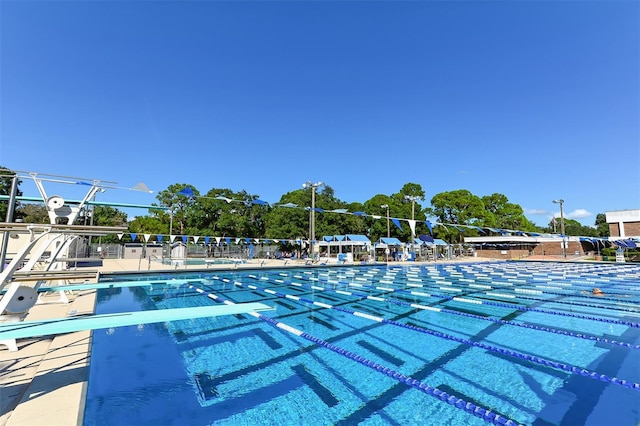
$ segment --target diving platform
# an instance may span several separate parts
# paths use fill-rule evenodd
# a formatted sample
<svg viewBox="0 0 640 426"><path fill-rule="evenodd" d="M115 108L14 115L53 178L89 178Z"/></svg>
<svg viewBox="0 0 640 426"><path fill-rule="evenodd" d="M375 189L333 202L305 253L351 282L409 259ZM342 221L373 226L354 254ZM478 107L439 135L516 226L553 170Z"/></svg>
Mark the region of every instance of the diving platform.
<svg viewBox="0 0 640 426"><path fill-rule="evenodd" d="M0 222L0 231L29 233L38 232L52 232L60 234L67 234L89 236L103 236L120 232L125 232L127 228L122 226L105 226L83 225L49 224L42 224L15 222Z"/></svg>

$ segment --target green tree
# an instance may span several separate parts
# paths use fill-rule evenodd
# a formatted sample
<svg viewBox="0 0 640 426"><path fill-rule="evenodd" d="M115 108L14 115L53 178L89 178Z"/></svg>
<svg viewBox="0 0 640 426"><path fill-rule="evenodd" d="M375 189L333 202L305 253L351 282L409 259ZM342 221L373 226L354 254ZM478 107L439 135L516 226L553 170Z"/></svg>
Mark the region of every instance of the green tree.
<svg viewBox="0 0 640 426"><path fill-rule="evenodd" d="M479 221L487 221L487 214L482 199L474 195L469 190L455 190L453 191L440 193L435 195L431 200L432 207L431 212L433 216L437 217L440 222L445 223L467 225L477 225ZM491 216L489 220L494 220Z"/></svg>
<svg viewBox="0 0 640 426"><path fill-rule="evenodd" d="M16 176L15 172L5 167L0 166L0 195L10 195L14 176ZM9 202L8 198L7 200L0 200L0 222L6 221ZM18 210L20 203L16 201L13 220L18 219L22 217ZM16 196L21 196L22 192L19 186L22 182L20 179L17 179L17 183Z"/></svg>
<svg viewBox="0 0 640 426"><path fill-rule="evenodd" d="M150 234L154 235L163 234L166 230L166 226L158 217L146 216L136 216L129 224L129 232L140 234Z"/></svg>
<svg viewBox="0 0 640 426"><path fill-rule="evenodd" d="M403 186L399 192L391 195L390 212L391 217L402 219L409 219L413 218L416 222L416 236L423 232L427 232L426 226L424 222L426 218L426 211L420 203L425 201L425 192L420 184L412 183L408 183ZM393 231L392 235L403 241L409 241L412 235L411 230L407 222L401 220L402 227L401 231L395 224L391 223L391 227Z"/></svg>
<svg viewBox="0 0 640 426"><path fill-rule="evenodd" d="M606 220L606 216L603 212L596 215L596 219L594 224L596 228L596 236L601 237L610 237L610 229L609 225Z"/></svg>
<svg viewBox="0 0 640 426"><path fill-rule="evenodd" d="M485 226L485 222L490 222L495 220L492 214L486 210L482 199L472 194L470 191L461 189L453 191L436 194L431 200L432 207L428 210L431 216L436 217L437 221L445 224L445 227L439 226L435 229L436 235L449 241L462 242L463 238L462 232L466 232L470 235L478 235L477 231L470 230L453 226L446 226L446 224L454 224L473 226Z"/></svg>
<svg viewBox="0 0 640 426"><path fill-rule="evenodd" d="M403 239L408 235L410 235L410 231L401 232L391 219L398 218L408 218L411 216L405 216L408 206L404 198L401 194L396 194L395 197L382 194L377 194L364 203L365 210L371 214L378 215L382 218L378 219L371 219L369 237L373 242L377 241L382 237L387 237L387 232L391 238ZM387 209L388 211L389 220L387 223Z"/></svg>
<svg viewBox="0 0 640 426"><path fill-rule="evenodd" d="M564 219L565 227L565 235L570 236L576 236L595 237L599 236L596 228L590 226L586 226L575 220L569 219L565 217ZM555 218L556 223L554 227L554 219L551 219L549 223L547 228L542 228L542 231L546 233L561 233L561 219Z"/></svg>
<svg viewBox="0 0 640 426"><path fill-rule="evenodd" d="M352 234L365 235L371 239L371 227L373 219L360 215L350 214L330 213L333 215L339 220L339 227L333 235L341 235ZM366 212L371 214L371 211L363 204L359 202L353 202L351 203L345 204L343 208L350 212Z"/></svg>
<svg viewBox="0 0 640 426"><path fill-rule="evenodd" d="M173 234L176 226L178 227L180 235L184 235L188 217L192 217L194 210L194 200L201 195L196 188L188 184L180 184L176 183L171 185L166 189L159 192L156 198L160 203L160 205L169 209L167 213L169 217L169 224L173 229L167 229L169 234ZM153 211L157 214L163 214L158 211ZM162 219L166 219L165 215Z"/></svg>
<svg viewBox="0 0 640 426"><path fill-rule="evenodd" d="M265 236L265 217L271 208L267 204L259 200L258 196L243 191L236 193L228 189L213 189L208 191L206 195L195 199L193 206L187 219L188 226L187 233L200 235L261 238Z"/></svg>
<svg viewBox="0 0 640 426"><path fill-rule="evenodd" d="M405 221L413 216L416 221L416 235L429 232L424 220L429 217L448 225L435 228L434 236L451 241L462 241L463 234L468 236L479 235L479 231L469 227L488 227L529 232L533 231L546 232L526 219L520 206L509 202L506 196L496 193L481 198L464 189L436 194L431 200L431 207L424 208L425 193L421 185L414 183L407 183L396 193L390 195L378 194L363 203L347 203L336 198L333 188L327 185L316 189L315 235L317 240L326 235L365 234L373 241L387 235L387 206L390 218L403 219L401 230L390 220L389 232L391 236L407 242L412 233ZM162 206L170 208L172 215L167 211L158 210L151 212L168 231L157 233L168 233L169 223L173 221L173 234L179 227L179 234L191 235L286 239L307 239L310 234L310 212L312 191L308 189L295 190L282 195L278 203L271 206L260 202L257 195L220 188L210 189L203 197L191 184L172 184L156 196ZM156 232L157 222L139 223L144 228L152 228ZM589 235L590 228L585 228L580 235Z"/></svg>
<svg viewBox="0 0 640 426"><path fill-rule="evenodd" d="M266 230L265 237L276 239L290 239L307 238L309 234L309 212L304 209L305 206L310 205L311 197L306 197L308 191L300 190L295 190L282 195L279 201L268 214L265 220Z"/></svg>
<svg viewBox="0 0 640 426"><path fill-rule="evenodd" d="M363 204L363 211L365 211L371 215L379 216L382 218L378 220L373 218L369 221L369 225L367 235L374 242L380 239L379 238L387 236L387 208L389 211L389 216L391 217L391 199L389 196L382 194L377 194ZM391 222L389 226L393 225Z"/></svg>
<svg viewBox="0 0 640 426"><path fill-rule="evenodd" d="M576 220L568 219L565 216L564 220L565 224L565 235L572 235L576 236L579 235L583 235L582 230L583 226L577 221Z"/></svg>
<svg viewBox="0 0 640 426"><path fill-rule="evenodd" d="M537 231L536 226L525 217L523 210L519 205L511 203L505 195L497 193L491 195L482 197L481 199L487 212L482 222L484 222L483 226L496 227L501 229L527 231Z"/></svg>
<svg viewBox="0 0 640 426"><path fill-rule="evenodd" d="M267 238L308 239L310 235L310 223L312 200L312 191L308 189L300 189L284 194L279 201L266 216L265 223L265 234ZM327 185L316 189L315 235L316 241L325 236L364 232L367 228L367 224L362 216L340 213L345 212L361 211L363 205L359 203L348 204L336 198L332 187Z"/></svg>
<svg viewBox="0 0 640 426"><path fill-rule="evenodd" d="M48 224L50 221L48 213L46 207L42 204L34 204L30 203L21 205L16 212L16 216L22 219L26 223Z"/></svg>
<svg viewBox="0 0 640 426"><path fill-rule="evenodd" d="M93 220L92 224L95 226L127 226L128 220L127 214L115 208L110 206L106 206L96 205L93 210Z"/></svg>
<svg viewBox="0 0 640 426"><path fill-rule="evenodd" d="M93 210L93 219L92 224L95 226L127 226L128 222L127 214L113 207L96 205ZM119 241L118 236L112 234L110 235L102 236L101 241L105 243L114 243Z"/></svg>
<svg viewBox="0 0 640 426"><path fill-rule="evenodd" d="M350 208L347 203L336 198L334 189L330 185L326 185L316 194L316 207L321 209L325 212L317 212L315 215L316 230L315 235L317 239L327 236L353 234L364 232L368 227L365 216L359 215L353 215L337 213L332 212L333 210L340 211L346 210L352 212L361 212L363 207L361 203L352 203ZM305 201L304 207L311 207L311 190L307 189L302 189ZM309 214L310 210L308 210L307 215Z"/></svg>

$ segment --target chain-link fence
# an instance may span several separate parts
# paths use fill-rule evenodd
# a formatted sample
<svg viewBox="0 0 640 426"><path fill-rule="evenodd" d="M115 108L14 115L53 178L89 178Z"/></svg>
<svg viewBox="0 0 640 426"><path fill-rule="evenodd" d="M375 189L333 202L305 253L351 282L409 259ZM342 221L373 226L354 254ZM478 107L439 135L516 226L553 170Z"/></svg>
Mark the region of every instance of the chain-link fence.
<svg viewBox="0 0 640 426"><path fill-rule="evenodd" d="M146 250L144 244L137 244L140 249L136 256L127 256L127 243L116 243L102 244L93 242L89 245L88 240L84 239L77 239L71 245L69 249L69 257L78 258L103 259L119 259L127 257L146 257L151 256L165 259L176 257L175 252L172 256L172 250L176 244L160 244L154 243L154 247L161 246L161 256L158 256L157 251ZM180 257L195 258L238 258L242 259L259 258L274 258L282 255L281 251L278 246L272 245L255 245L251 246L239 244L224 244L218 245L188 244L183 246L186 248L186 257L183 253Z"/></svg>

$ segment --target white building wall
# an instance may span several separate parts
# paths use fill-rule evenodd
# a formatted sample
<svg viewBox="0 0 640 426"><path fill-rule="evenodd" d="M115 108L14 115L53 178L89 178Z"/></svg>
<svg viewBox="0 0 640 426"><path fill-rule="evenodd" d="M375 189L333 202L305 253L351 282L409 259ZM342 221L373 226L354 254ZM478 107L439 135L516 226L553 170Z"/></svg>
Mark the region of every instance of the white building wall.
<svg viewBox="0 0 640 426"><path fill-rule="evenodd" d="M610 224L616 223L620 232L620 237L635 236L633 235L627 235L625 228L624 223L640 222L640 209L631 209L627 210L624 210L605 212L606 220L607 223Z"/></svg>

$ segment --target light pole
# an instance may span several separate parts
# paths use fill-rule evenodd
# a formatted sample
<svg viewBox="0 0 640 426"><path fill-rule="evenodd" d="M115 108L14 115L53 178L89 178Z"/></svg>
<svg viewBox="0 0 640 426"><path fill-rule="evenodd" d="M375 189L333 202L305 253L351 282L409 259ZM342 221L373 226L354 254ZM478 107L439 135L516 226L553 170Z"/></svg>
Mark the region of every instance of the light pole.
<svg viewBox="0 0 640 426"><path fill-rule="evenodd" d="M314 246L315 242L315 196L317 188L324 185L323 181L314 183L308 181L304 183L303 182L302 187L306 189L311 187L312 193L312 204L310 212L310 252L313 260L315 258Z"/></svg>
<svg viewBox="0 0 640 426"><path fill-rule="evenodd" d="M387 225L387 238L390 238L390 232L389 213L389 205L385 204L380 207L386 209ZM389 250L388 245L385 251L386 255L386 260L388 263L389 259Z"/></svg>
<svg viewBox="0 0 640 426"><path fill-rule="evenodd" d="M561 231L562 245L562 249L563 257L566 258L565 236L565 227L563 210L563 206L564 200L562 199L558 199L560 200L553 200L553 203L561 205L560 206Z"/></svg>
<svg viewBox="0 0 640 426"><path fill-rule="evenodd" d="M385 204L381 206L381 208L386 209L387 227L387 238L390 238L390 223L389 210L389 206L386 204Z"/></svg>
<svg viewBox="0 0 640 426"><path fill-rule="evenodd" d="M174 210L173 212L173 206L171 206L168 211L170 216L169 230L168 241L168 251L170 263L172 260L172 242L171 235L172 237L173 219Z"/></svg>
<svg viewBox="0 0 640 426"><path fill-rule="evenodd" d="M103 193L107 190L103 188L101 188L93 194L92 201L93 201L89 215L90 221L89 226L93 226L94 222L95 206L96 196L98 191L102 193ZM92 236L90 235L88 239L89 249L89 257L91 257L91 250Z"/></svg>
<svg viewBox="0 0 640 426"><path fill-rule="evenodd" d="M415 243L414 242L415 236L415 202L420 198L416 196L405 195L404 198L406 200L411 201L412 205L412 213L411 217L412 221L411 232L411 244Z"/></svg>
<svg viewBox="0 0 640 426"><path fill-rule="evenodd" d="M169 211L170 218L169 231L169 239L171 239L173 224L173 208L170 208ZM171 241L170 242L171 244Z"/></svg>

